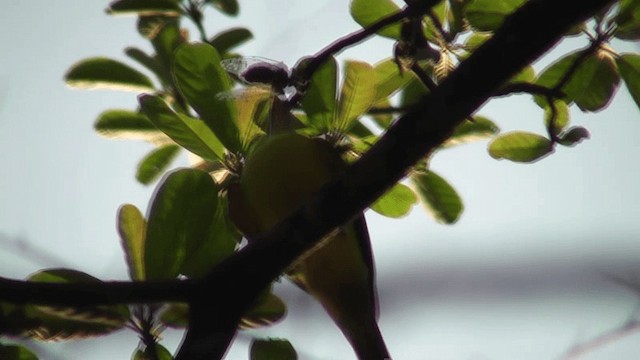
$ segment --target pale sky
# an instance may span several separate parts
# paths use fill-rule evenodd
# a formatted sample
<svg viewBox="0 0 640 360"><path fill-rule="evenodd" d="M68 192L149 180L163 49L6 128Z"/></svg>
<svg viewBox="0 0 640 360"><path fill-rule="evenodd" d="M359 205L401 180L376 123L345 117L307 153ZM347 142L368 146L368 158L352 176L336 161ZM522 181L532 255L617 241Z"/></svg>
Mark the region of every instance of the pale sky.
<svg viewBox="0 0 640 360"><path fill-rule="evenodd" d="M639 302L631 292L605 280L603 273L625 275L640 271L640 190L637 179L640 174L640 145L635 138L640 131L640 113L622 85L611 107L597 114L573 113L573 123L587 127L593 137L573 148L560 148L551 156L530 166L494 160L486 153L486 141L437 153L432 162L433 169L450 181L464 199L466 211L456 226L436 224L418 207L405 219L394 220L367 213L376 258L381 309L380 326L395 360L426 358L449 360L555 359L570 346L624 322ZM0 147L3 176L0 182L0 276L22 278L41 268L69 266L106 280L128 277L115 226L115 212L122 203L133 203L144 211L154 188L140 185L134 179L136 164L152 147L144 142L102 139L91 128L97 114L109 108L136 108L136 94L111 91L80 91L67 88L61 78L74 62L89 56L107 56L129 62L121 50L131 45L149 48L135 31L135 17L113 18L103 12L108 2L60 0L54 3L42 1L8 1L0 14L0 39L5 49L0 57ZM349 17L347 0L242 2L241 16L232 20L212 12L205 26L210 34L232 26L248 26L257 37L239 50L242 54L272 58L290 65L359 27ZM263 334L290 339L303 359L353 359L351 350L318 306L293 286L278 287L291 306L288 319ZM134 333L122 332L109 338L41 346L49 352L41 358L129 359L137 343ZM478 112L498 123L503 130L524 129L543 133L541 112L528 96L493 101ZM585 359L630 359L640 351L637 335L590 353ZM342 57L375 62L391 55L391 42L374 40L347 52ZM227 359L246 359L246 335L241 335ZM173 351L180 337L169 336L167 344ZM574 43L561 46L556 54L567 52Z"/></svg>

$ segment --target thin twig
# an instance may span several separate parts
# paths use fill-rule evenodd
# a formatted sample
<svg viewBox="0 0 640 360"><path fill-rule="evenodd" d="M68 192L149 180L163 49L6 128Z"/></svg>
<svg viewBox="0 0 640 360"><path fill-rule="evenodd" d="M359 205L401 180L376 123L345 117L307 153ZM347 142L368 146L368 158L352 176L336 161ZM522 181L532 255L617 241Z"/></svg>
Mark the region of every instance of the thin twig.
<svg viewBox="0 0 640 360"><path fill-rule="evenodd" d="M582 343L575 345L559 358L558 360L574 360L598 348L616 341L624 337L628 336L637 331L640 330L640 320L634 319L630 319L630 320L613 329Z"/></svg>

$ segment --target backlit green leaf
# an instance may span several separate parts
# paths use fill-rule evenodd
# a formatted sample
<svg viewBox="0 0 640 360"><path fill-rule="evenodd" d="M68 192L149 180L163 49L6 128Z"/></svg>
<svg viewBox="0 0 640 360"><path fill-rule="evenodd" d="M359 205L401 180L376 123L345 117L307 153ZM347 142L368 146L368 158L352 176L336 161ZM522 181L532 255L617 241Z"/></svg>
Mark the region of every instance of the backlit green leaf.
<svg viewBox="0 0 640 360"><path fill-rule="evenodd" d="M337 129L343 131L348 130L352 122L357 119L369 109L373 105L376 95L376 79L372 66L366 63L355 61L347 61L345 65L345 76L338 103L338 115L336 121L336 125Z"/></svg>
<svg viewBox="0 0 640 360"><path fill-rule="evenodd" d="M481 116L474 116L472 121L466 120L457 127L452 135L443 143L442 147L447 147L451 146L485 139L499 133L499 127L489 119Z"/></svg>
<svg viewBox="0 0 640 360"><path fill-rule="evenodd" d="M218 187L208 173L193 169L180 169L169 174L162 180L155 193L150 206L144 254L145 272L147 280L162 280L173 279L180 274L185 261L192 256L210 236L211 227L218 204Z"/></svg>
<svg viewBox="0 0 640 360"><path fill-rule="evenodd" d="M620 3L618 12L614 19L617 26L614 36L620 39L627 40L636 40L640 39L640 1L634 0L621 0Z"/></svg>
<svg viewBox="0 0 640 360"><path fill-rule="evenodd" d="M282 339L254 339L251 344L250 353L250 360L297 360L298 358L295 350L288 340Z"/></svg>
<svg viewBox="0 0 640 360"><path fill-rule="evenodd" d="M526 2L526 0L472 0L465 8L465 13L468 20L472 27L480 31L493 31L499 28L505 18L516 10Z"/></svg>
<svg viewBox="0 0 640 360"><path fill-rule="evenodd" d="M156 76L164 86L168 86L171 82L170 75L168 69L164 68L162 64L159 60L157 56L152 56L137 48L133 47L127 47L125 50L125 54L143 66L156 75Z"/></svg>
<svg viewBox="0 0 640 360"><path fill-rule="evenodd" d="M155 346L155 356L152 355L149 348L140 349L136 349L132 357L132 360L172 360L174 359L172 355L165 347L160 344L156 343Z"/></svg>
<svg viewBox="0 0 640 360"><path fill-rule="evenodd" d="M335 58L331 57L315 71L310 82L307 90L302 100L302 107L307 115L309 124L322 132L330 130L333 124L336 111L337 99L337 78L338 74L337 65Z"/></svg>
<svg viewBox="0 0 640 360"><path fill-rule="evenodd" d="M118 109L107 110L100 114L94 124L94 128L98 134L110 138L135 139L144 140L156 143L160 143L170 141L145 115L138 112Z"/></svg>
<svg viewBox="0 0 640 360"><path fill-rule="evenodd" d="M156 127L180 145L191 152L206 159L213 160L222 159L224 156L224 149L221 143L208 126L201 120L192 118L188 116L174 112L165 101L159 97L150 95L141 95L139 99L141 110Z"/></svg>
<svg viewBox="0 0 640 360"><path fill-rule="evenodd" d="M640 55L628 53L616 58L616 62L621 76L628 90L638 107L640 107Z"/></svg>
<svg viewBox="0 0 640 360"><path fill-rule="evenodd" d="M111 2L106 12L115 15L126 15L149 16L154 16L158 15L167 16L178 16L183 13L178 0L156 0L152 1L144 0L120 0Z"/></svg>
<svg viewBox="0 0 640 360"><path fill-rule="evenodd" d="M350 12L353 19L363 27L367 27L384 18L400 11L400 9L392 0L351 0ZM397 22L377 32L379 35L395 39L400 39L400 26Z"/></svg>
<svg viewBox="0 0 640 360"><path fill-rule="evenodd" d="M169 166L178 154L180 150L180 146L173 144L168 144L159 147L153 150L148 154L139 162L136 174L136 179L142 184L147 185L156 180Z"/></svg>
<svg viewBox="0 0 640 360"><path fill-rule="evenodd" d="M418 200L416 195L411 188L403 184L398 183L389 190L371 205L371 209L384 216L395 218L399 218L408 214L413 206Z"/></svg>
<svg viewBox="0 0 640 360"><path fill-rule="evenodd" d="M452 224L456 222L462 214L464 206L460 197L452 186L443 178L434 172L429 170L412 173L410 179L420 198L427 211L433 216L436 221L447 224Z"/></svg>
<svg viewBox="0 0 640 360"><path fill-rule="evenodd" d="M205 0L205 3L209 3L213 5L217 9L223 13L232 16L236 16L239 12L239 5L237 0Z"/></svg>
<svg viewBox="0 0 640 360"><path fill-rule="evenodd" d="M407 72L400 74L399 68L394 59L390 58L376 64L374 68L374 72L376 83L376 94L374 102L377 102L387 98L406 85L413 77L412 73Z"/></svg>
<svg viewBox="0 0 640 360"><path fill-rule="evenodd" d="M545 125L547 128L551 127L552 133L556 135L562 132L569 123L570 121L570 114L569 109L566 103L562 100L558 99L553 102L553 109L548 103L544 110L544 115Z"/></svg>
<svg viewBox="0 0 640 360"><path fill-rule="evenodd" d="M136 70L118 61L102 57L96 57L83 60L73 65L69 71L65 74L65 81L69 86L77 88L95 89L99 88L123 90L136 91L153 91L154 87L152 82L147 76Z"/></svg>
<svg viewBox="0 0 640 360"><path fill-rule="evenodd" d="M238 129L235 122L237 112L234 102L221 99L219 94L229 91L232 85L230 79L220 63L221 59L215 48L210 45L201 43L181 45L175 53L173 71L180 91L188 102L196 111L216 136L228 150L236 152L241 151L241 144Z"/></svg>
<svg viewBox="0 0 640 360"><path fill-rule="evenodd" d="M219 54L225 54L230 50L240 45L253 38L253 35L250 30L240 27L235 27L220 32L213 37L209 42L213 47L215 47Z"/></svg>
<svg viewBox="0 0 640 360"><path fill-rule="evenodd" d="M146 236L146 221L138 208L130 204L124 204L118 209L117 222L118 231L121 241L121 245L124 251L130 277L132 280L141 281L145 279L144 270L144 243Z"/></svg>
<svg viewBox="0 0 640 360"><path fill-rule="evenodd" d="M239 325L240 329L247 329L256 328L273 325L275 323L281 320L286 314L286 306L282 300L271 292L270 292L265 296L263 296L257 304L247 311L247 312L242 318Z"/></svg>
<svg viewBox="0 0 640 360"><path fill-rule="evenodd" d="M553 152L553 145L550 140L543 136L536 134L520 131L515 131L500 135L491 142L488 149L491 156L496 159L507 159L516 162L520 162L527 163L536 161L548 155Z"/></svg>

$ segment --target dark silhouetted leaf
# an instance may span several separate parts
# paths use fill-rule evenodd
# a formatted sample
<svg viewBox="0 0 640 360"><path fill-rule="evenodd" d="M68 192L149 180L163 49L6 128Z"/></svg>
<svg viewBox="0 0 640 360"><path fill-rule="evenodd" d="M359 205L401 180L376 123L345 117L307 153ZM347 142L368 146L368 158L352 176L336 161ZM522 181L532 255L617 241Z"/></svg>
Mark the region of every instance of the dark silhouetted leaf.
<svg viewBox="0 0 640 360"><path fill-rule="evenodd" d="M472 121L466 120L457 127L452 135L443 143L442 147L448 147L456 145L485 139L491 137L499 132L499 127L490 120L484 117L475 115Z"/></svg>
<svg viewBox="0 0 640 360"><path fill-rule="evenodd" d="M170 75L167 69L163 67L161 63L156 56L151 56L139 49L134 47L127 47L125 50L125 54L139 63L156 75L157 77L164 86L168 86L171 82Z"/></svg>
<svg viewBox="0 0 640 360"><path fill-rule="evenodd" d="M121 241L121 245L124 251L130 277L132 280L141 281L145 279L144 270L144 259L143 255L144 249L144 244L146 236L146 221L138 208L130 204L124 204L118 209L117 222L118 231Z"/></svg>
<svg viewBox="0 0 640 360"><path fill-rule="evenodd" d="M269 326L281 320L286 315L286 306L282 300L271 292L270 292L265 296L263 296L257 304L247 311L247 312L242 318L239 325L241 329L259 328L260 327Z"/></svg>
<svg viewBox="0 0 640 360"><path fill-rule="evenodd" d="M144 257L146 279L153 280L173 279L180 274L185 261L191 257L209 237L217 206L219 188L208 173L193 169L180 169L169 174L162 180L154 195L150 207L145 244Z"/></svg>
<svg viewBox="0 0 640 360"><path fill-rule="evenodd" d="M175 328L187 328L189 321L189 308L188 304L184 303L172 303L163 311L160 318L163 324L170 327Z"/></svg>
<svg viewBox="0 0 640 360"><path fill-rule="evenodd" d="M636 0L621 0L620 3L618 12L614 19L617 25L617 27L614 36L620 39L627 40L636 40L640 39L640 3Z"/></svg>
<svg viewBox="0 0 640 360"><path fill-rule="evenodd" d="M254 339L251 344L250 353L250 360L298 360L297 354L290 342L284 339Z"/></svg>
<svg viewBox="0 0 640 360"><path fill-rule="evenodd" d="M392 0L351 0L350 12L353 19L363 27L367 27L384 18L400 11L400 9ZM385 27L377 33L382 36L394 39L400 39L400 26L398 23Z"/></svg>
<svg viewBox="0 0 640 360"><path fill-rule="evenodd" d="M0 344L0 359L5 360L38 360L38 358L32 351L25 347L20 345L6 345Z"/></svg>
<svg viewBox="0 0 640 360"><path fill-rule="evenodd" d="M418 199L415 193L406 185L398 183L389 190L371 205L371 209L384 216L394 218L399 218L408 214L413 206L417 201Z"/></svg>
<svg viewBox="0 0 640 360"><path fill-rule="evenodd" d="M640 107L640 55L627 53L616 58L617 65L621 76L628 90L638 107Z"/></svg>
<svg viewBox="0 0 640 360"><path fill-rule="evenodd" d="M184 148L193 153L206 159L213 160L218 160L224 158L224 149L221 143L208 126L201 120L192 118L188 116L174 112L165 101L159 97L150 95L141 95L139 99L141 110L156 127Z"/></svg>
<svg viewBox="0 0 640 360"><path fill-rule="evenodd" d="M559 143L565 146L574 146L584 140L590 138L590 135L587 129L579 126L571 127L567 131L560 135L559 139Z"/></svg>
<svg viewBox="0 0 640 360"><path fill-rule="evenodd" d="M173 69L178 87L183 95L217 137L228 150L238 152L242 150L238 129L235 122L237 112L234 102L221 100L219 94L227 92L231 89L231 81L220 63L221 59L215 48L210 45L201 43L199 44L185 44L179 47L175 54L175 59Z"/></svg>
<svg viewBox="0 0 640 360"><path fill-rule="evenodd" d="M209 3L222 12L228 15L232 16L236 16L239 12L239 5L237 0L205 0L205 3Z"/></svg>
<svg viewBox="0 0 640 360"><path fill-rule="evenodd" d="M147 185L156 180L159 176L163 174L178 154L180 150L180 146L173 144L168 144L159 147L153 150L148 154L139 162L136 174L136 179L142 184Z"/></svg>
<svg viewBox="0 0 640 360"><path fill-rule="evenodd" d="M219 54L225 54L230 50L236 47L253 38L253 35L250 30L240 27L236 27L225 30L215 35L209 42L213 46L215 47Z"/></svg>
<svg viewBox="0 0 640 360"><path fill-rule="evenodd" d="M179 16L183 13L178 0L155 0L151 1L145 0L119 0L111 2L107 10L108 13L115 15L126 15L149 16Z"/></svg>
<svg viewBox="0 0 640 360"><path fill-rule="evenodd" d="M147 76L136 70L118 61L101 57L96 57L83 60L73 65L70 70L66 73L65 78L66 83L71 87L93 89L100 88L135 91L153 91L154 87L152 82Z"/></svg>
<svg viewBox="0 0 640 360"><path fill-rule="evenodd" d="M536 134L520 131L515 131L500 135L491 142L488 149L491 156L497 159L507 159L516 162L520 162L527 163L536 161L544 157L553 152L553 145L550 140L543 136Z"/></svg>
<svg viewBox="0 0 640 360"><path fill-rule="evenodd" d="M526 0L502 0L498 1L492 0L474 0L465 6L465 13L468 20L472 27L480 31L494 31L502 24L505 18L516 10L526 2Z"/></svg>
<svg viewBox="0 0 640 360"><path fill-rule="evenodd" d="M447 224L452 224L456 222L462 214L464 206L460 197L452 186L448 182L433 171L426 170L411 174L410 179L420 198L427 211L433 216L436 221Z"/></svg>

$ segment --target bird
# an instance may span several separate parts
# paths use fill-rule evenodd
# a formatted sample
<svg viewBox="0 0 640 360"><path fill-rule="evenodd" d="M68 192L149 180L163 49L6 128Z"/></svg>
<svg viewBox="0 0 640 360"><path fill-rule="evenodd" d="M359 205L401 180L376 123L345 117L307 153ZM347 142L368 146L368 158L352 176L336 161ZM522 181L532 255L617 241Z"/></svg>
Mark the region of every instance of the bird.
<svg viewBox="0 0 640 360"><path fill-rule="evenodd" d="M293 132L285 132L264 137L247 156L238 181L228 188L229 214L232 220L249 241L256 235L267 231L286 218L326 184L340 175L348 167L338 149L324 138L312 138ZM317 299L342 332L351 345L358 358L362 360L378 360L391 359L377 324L378 310L373 257L364 214L360 214L356 219L341 227L315 247L296 260L286 272L286 276L313 297Z"/></svg>

